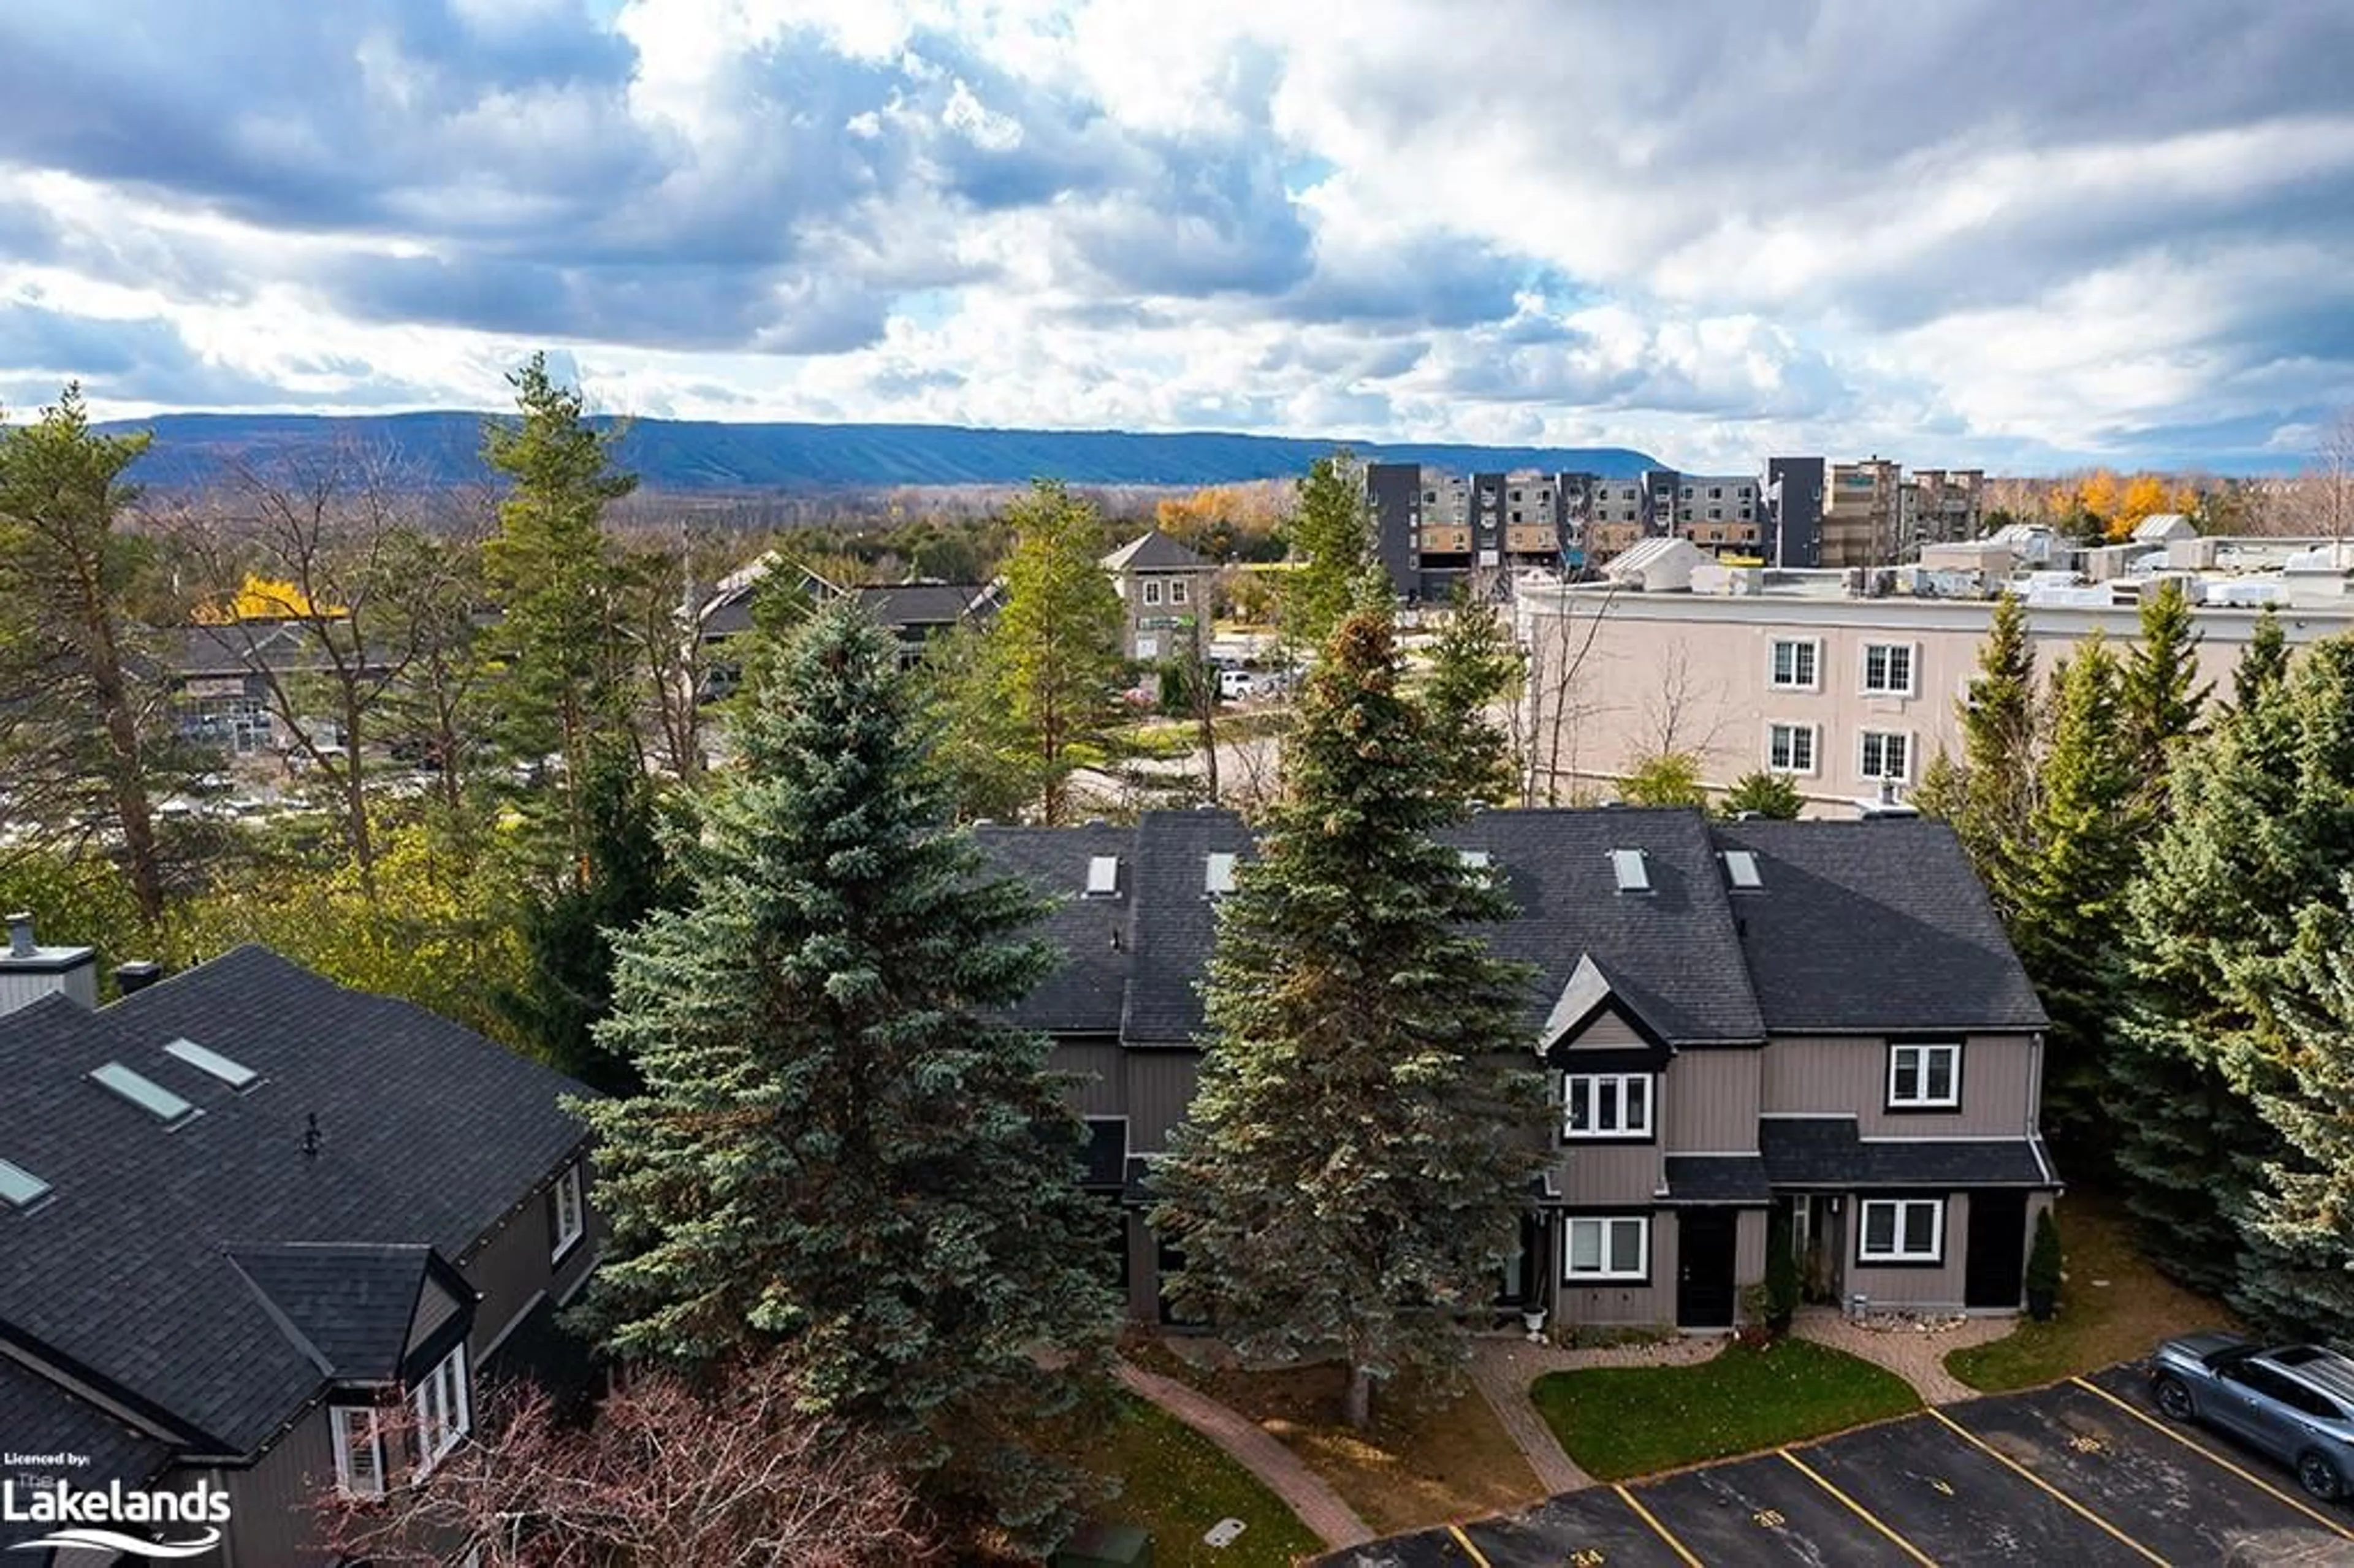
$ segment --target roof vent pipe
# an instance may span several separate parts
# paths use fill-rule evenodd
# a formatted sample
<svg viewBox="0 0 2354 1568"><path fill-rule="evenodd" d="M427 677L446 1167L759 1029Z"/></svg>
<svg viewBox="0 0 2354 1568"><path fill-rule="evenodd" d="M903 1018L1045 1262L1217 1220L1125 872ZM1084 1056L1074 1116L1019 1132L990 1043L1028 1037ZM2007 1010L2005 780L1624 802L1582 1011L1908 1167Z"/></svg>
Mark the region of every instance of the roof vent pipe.
<svg viewBox="0 0 2354 1568"><path fill-rule="evenodd" d="M34 916L28 910L10 913L7 916L11 956L21 958L32 958L37 954L37 945L35 938Z"/></svg>
<svg viewBox="0 0 2354 1568"><path fill-rule="evenodd" d="M162 965L153 960L134 960L117 965L114 973L118 996L128 996L155 984L163 976Z"/></svg>

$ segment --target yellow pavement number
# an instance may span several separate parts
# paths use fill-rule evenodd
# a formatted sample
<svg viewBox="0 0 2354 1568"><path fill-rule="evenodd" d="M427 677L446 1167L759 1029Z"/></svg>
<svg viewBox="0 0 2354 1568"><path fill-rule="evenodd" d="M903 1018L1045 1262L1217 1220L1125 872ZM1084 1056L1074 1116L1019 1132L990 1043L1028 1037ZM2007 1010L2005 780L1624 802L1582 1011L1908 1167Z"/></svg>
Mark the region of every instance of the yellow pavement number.
<svg viewBox="0 0 2354 1568"><path fill-rule="evenodd" d="M1606 1554L1599 1548L1582 1548L1572 1553L1568 1560L1571 1568L1601 1568L1606 1561Z"/></svg>
<svg viewBox="0 0 2354 1568"><path fill-rule="evenodd" d="M1944 1478L1932 1477L1927 1478L1931 1487L1944 1496L1950 1498L1956 1496L1954 1487Z"/></svg>
<svg viewBox="0 0 2354 1568"><path fill-rule="evenodd" d="M1787 1522L1785 1515L1779 1510L1768 1508L1753 1513L1753 1522L1762 1528L1777 1530L1783 1528Z"/></svg>
<svg viewBox="0 0 2354 1568"><path fill-rule="evenodd" d="M2106 1446L2101 1438L2088 1434L2079 1434L2069 1438L2069 1447L2079 1454L2094 1454L2105 1451Z"/></svg>

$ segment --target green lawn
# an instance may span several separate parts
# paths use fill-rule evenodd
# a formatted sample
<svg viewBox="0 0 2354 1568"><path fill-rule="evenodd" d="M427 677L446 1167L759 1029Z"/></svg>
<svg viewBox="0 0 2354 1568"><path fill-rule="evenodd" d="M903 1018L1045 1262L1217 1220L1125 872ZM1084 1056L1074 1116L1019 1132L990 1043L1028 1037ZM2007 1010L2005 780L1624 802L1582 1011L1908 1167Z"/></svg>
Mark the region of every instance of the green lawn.
<svg viewBox="0 0 2354 1568"><path fill-rule="evenodd" d="M1896 1375L1850 1355L1804 1340L1787 1340L1760 1350L1734 1343L1710 1361L1684 1366L1601 1368L1547 1374L1535 1382L1531 1397L1572 1458L1599 1479L1617 1480L1809 1438L1913 1411L1921 1404L1912 1388Z"/></svg>
<svg viewBox="0 0 2354 1568"><path fill-rule="evenodd" d="M1122 1393L1109 1430L1092 1436L1079 1460L1095 1473L1119 1478L1122 1493L1099 1511L1107 1519L1139 1525L1152 1532L1158 1568L1287 1568L1299 1558L1321 1551L1321 1543L1257 1479L1207 1440L1149 1403ZM1201 1540L1210 1527L1229 1516L1245 1521L1246 1531L1233 1545L1220 1551Z"/></svg>
<svg viewBox="0 0 2354 1568"><path fill-rule="evenodd" d="M2058 1312L2050 1322L2024 1319L2004 1339L1952 1351L1944 1360L1948 1372L1975 1389L1991 1393L2041 1386L2069 1376L2146 1355L2160 1340L2198 1330L2238 1327L2226 1309L2172 1283L2148 1262L2137 1245L2129 1218L2115 1200L2088 1189L2073 1190L2057 1209L2065 1257L2065 1275Z"/></svg>

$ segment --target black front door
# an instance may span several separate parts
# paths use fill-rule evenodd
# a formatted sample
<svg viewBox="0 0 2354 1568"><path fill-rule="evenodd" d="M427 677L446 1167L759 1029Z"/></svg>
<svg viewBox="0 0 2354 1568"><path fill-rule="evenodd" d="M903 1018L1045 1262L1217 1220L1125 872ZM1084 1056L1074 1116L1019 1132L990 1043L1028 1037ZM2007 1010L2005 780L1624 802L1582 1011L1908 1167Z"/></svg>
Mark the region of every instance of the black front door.
<svg viewBox="0 0 2354 1568"><path fill-rule="evenodd" d="M1964 1290L1967 1307L2016 1309L2021 1304L2026 1227L2026 1193L2015 1191L1980 1191L1970 1193Z"/></svg>
<svg viewBox="0 0 2354 1568"><path fill-rule="evenodd" d="M1678 1223L1677 1325L1683 1328L1730 1328L1734 1320L1736 1211L1729 1208L1699 1208L1681 1211Z"/></svg>

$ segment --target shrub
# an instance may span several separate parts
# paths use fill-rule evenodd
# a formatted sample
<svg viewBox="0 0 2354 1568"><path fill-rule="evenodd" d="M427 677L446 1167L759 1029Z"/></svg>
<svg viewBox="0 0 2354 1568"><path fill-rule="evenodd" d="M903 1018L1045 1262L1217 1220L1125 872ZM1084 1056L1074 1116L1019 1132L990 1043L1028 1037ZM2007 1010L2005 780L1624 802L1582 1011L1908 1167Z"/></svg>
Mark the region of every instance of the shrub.
<svg viewBox="0 0 2354 1568"><path fill-rule="evenodd" d="M1779 1331L1786 1330L1798 1304L1801 1290L1800 1271L1796 1255L1792 1224L1788 1212L1776 1207L1768 1220L1766 1270L1764 1285L1768 1307L1764 1317Z"/></svg>
<svg viewBox="0 0 2354 1568"><path fill-rule="evenodd" d="M2039 1213L2033 1240L2025 1273L2025 1287L2031 1298L2055 1298L2061 1287L2063 1266L2063 1255L2060 1234L2052 1212L2047 1208Z"/></svg>

